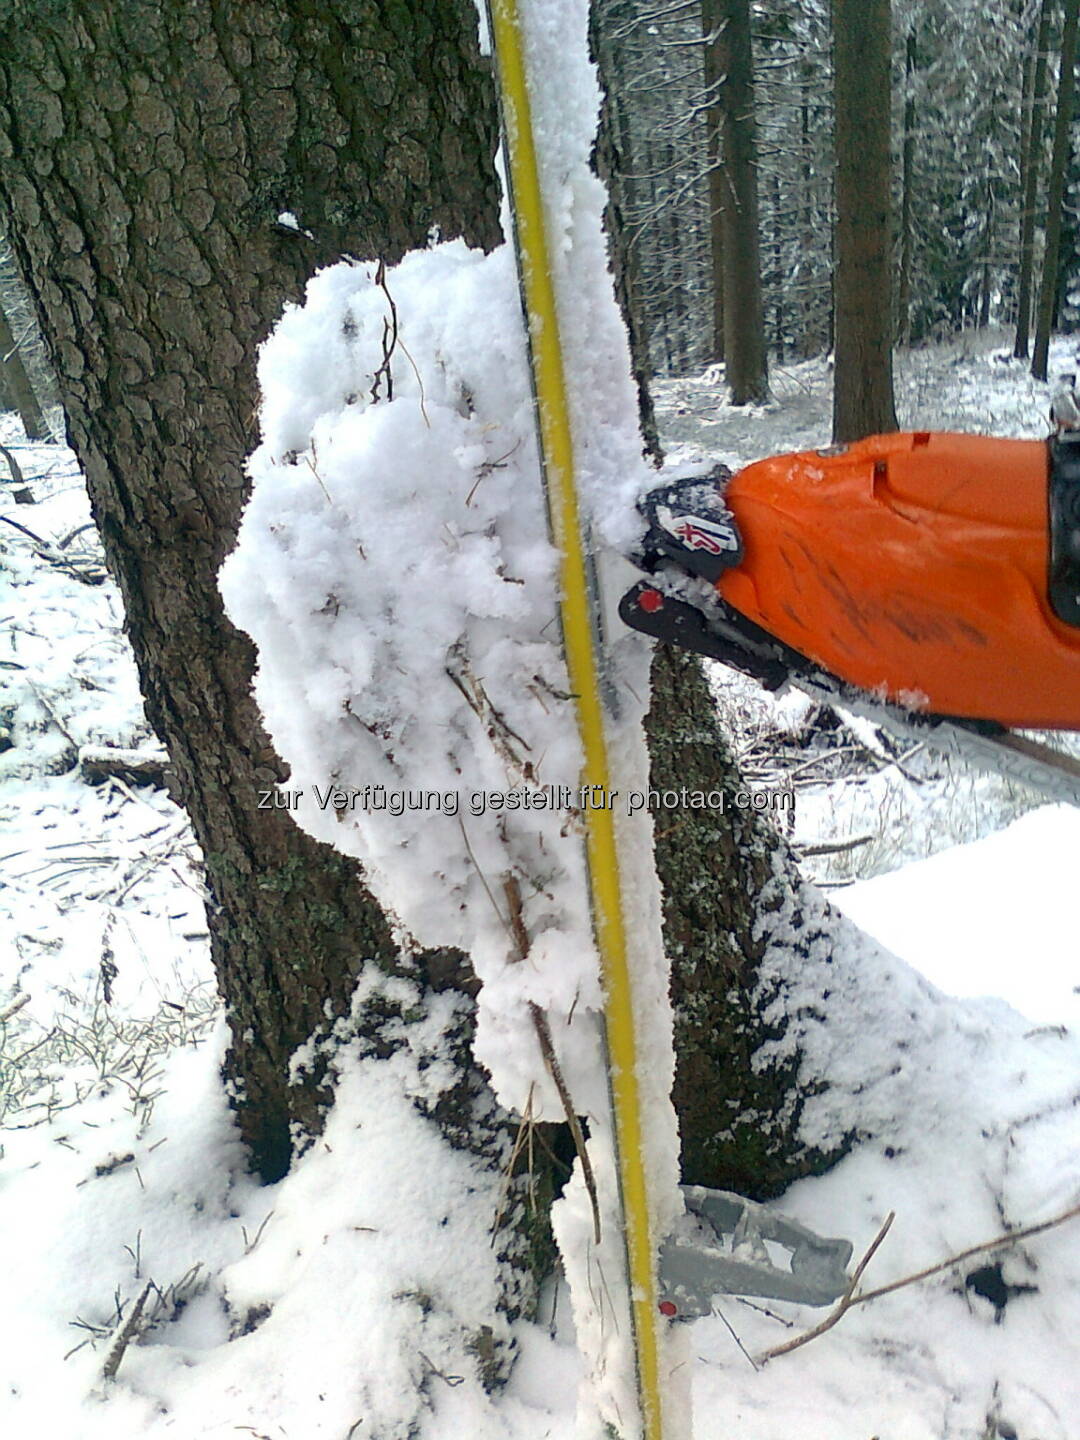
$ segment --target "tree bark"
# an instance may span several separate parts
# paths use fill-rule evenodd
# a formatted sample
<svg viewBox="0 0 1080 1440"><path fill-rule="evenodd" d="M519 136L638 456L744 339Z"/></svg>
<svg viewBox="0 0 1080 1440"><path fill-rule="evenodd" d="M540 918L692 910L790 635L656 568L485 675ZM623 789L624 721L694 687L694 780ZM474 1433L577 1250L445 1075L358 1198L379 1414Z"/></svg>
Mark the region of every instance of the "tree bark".
<svg viewBox="0 0 1080 1440"><path fill-rule="evenodd" d="M19 415L28 438L32 440L48 439L49 433L39 403L24 366L15 337L2 306L0 306L0 379L3 383L3 394L10 397L11 402Z"/></svg>
<svg viewBox="0 0 1080 1440"><path fill-rule="evenodd" d="M1049 38L1053 0L1043 0L1039 17L1028 110L1022 117L1021 186L1022 193L1018 255L1019 262L1018 275L1016 331L1013 354L1017 358L1027 358L1029 351L1029 339L1033 282L1035 215L1044 128L1044 116Z"/></svg>
<svg viewBox="0 0 1080 1440"><path fill-rule="evenodd" d="M891 303L890 82L891 31L889 0L833 0L836 173L835 357L833 441L842 442L897 429L893 395Z"/></svg>
<svg viewBox="0 0 1080 1440"><path fill-rule="evenodd" d="M780 183L779 174L774 169L770 178L772 221L772 269L771 282L773 289L773 336L777 365L783 365L786 357L786 320L784 302L785 291L783 269L783 240Z"/></svg>
<svg viewBox="0 0 1080 1440"><path fill-rule="evenodd" d="M1033 377L1043 381L1047 379L1048 350L1058 292L1058 276L1065 180L1071 143L1070 130L1073 111L1074 80L1080 0L1065 0L1065 19L1062 42L1052 158L1048 188L1046 238L1031 369Z"/></svg>
<svg viewBox="0 0 1080 1440"><path fill-rule="evenodd" d="M250 692L253 650L224 618L216 586L217 568L232 545L245 495L244 460L255 439L256 347L314 268L347 253L395 258L426 241L432 226L487 248L499 242L492 81L477 55L471 7L420 0L410 6L333 3L163 7L138 0L40 7L0 24L0 219L36 301L63 394L69 438L83 465L111 569L120 583L149 716L164 742L206 860L215 965L234 1036L229 1066L243 1130L262 1175L275 1179L289 1166L291 1122L311 1129L324 1096L319 1085L289 1086L288 1057L332 1014L344 1013L362 962L392 963L397 947L350 861L308 839L284 813L259 812L259 795L287 774L266 740ZM461 980L460 961L431 961L443 984ZM283 211L293 211L313 239L276 223Z"/></svg>
<svg viewBox="0 0 1080 1440"><path fill-rule="evenodd" d="M708 35L709 72L723 78L718 90L723 116L722 214L723 218L725 365L732 403L738 405L763 401L769 396L761 276L753 69L749 0L703 0L703 16Z"/></svg>
<svg viewBox="0 0 1080 1440"><path fill-rule="evenodd" d="M908 33L905 46L905 90L901 169L900 249L897 306L897 338L900 345L909 345L911 336L911 286L913 262L913 241L912 208L913 200L916 110L914 92L914 78L917 68L917 38L913 25Z"/></svg>
<svg viewBox="0 0 1080 1440"><path fill-rule="evenodd" d="M762 964L768 954L771 973L797 970L814 950L828 953L828 935L813 922L774 929L771 916L792 896L795 914L814 912L791 857L775 829L753 811L688 809L659 815L656 824L655 857L664 893L664 936L672 968L672 997L675 1013L676 1078L673 1094L679 1117L683 1180L766 1199L780 1194L794 1179L828 1169L848 1147L827 1154L807 1146L798 1136L803 1108L820 1086L798 1078L803 1058L797 1051L781 1062L760 1065L761 1048L781 1040L788 1022L778 1001L781 982L763 981ZM646 723L651 761L650 786L657 789L725 790L730 794L742 787L703 667L695 656L660 646L654 662L652 704Z"/></svg>
<svg viewBox="0 0 1080 1440"><path fill-rule="evenodd" d="M628 177L633 165L630 130L622 97L613 86L604 87L594 155L594 168L607 187L608 201L605 217L609 262L620 307L627 326L645 453L658 458L660 449L650 385L653 373L644 318L638 248L626 241L625 216L629 204ZM614 7L609 0L596 0L590 7L590 49L600 74L610 76L616 72L609 37Z"/></svg>
<svg viewBox="0 0 1080 1440"><path fill-rule="evenodd" d="M725 178L723 156L723 106L721 92L725 77L718 65L719 53L717 45L718 7L708 0L702 4L703 45L703 74L707 98L705 111L709 250L712 299L710 361L719 362L725 360L724 296L725 280L724 219L725 203L724 198Z"/></svg>

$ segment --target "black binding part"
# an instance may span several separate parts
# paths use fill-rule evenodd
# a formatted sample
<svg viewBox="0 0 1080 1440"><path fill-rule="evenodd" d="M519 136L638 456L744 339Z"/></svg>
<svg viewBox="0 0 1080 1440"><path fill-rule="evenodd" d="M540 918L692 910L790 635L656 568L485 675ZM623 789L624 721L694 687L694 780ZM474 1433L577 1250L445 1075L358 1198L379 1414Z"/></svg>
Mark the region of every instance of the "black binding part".
<svg viewBox="0 0 1080 1440"><path fill-rule="evenodd" d="M695 606L662 591L655 585L643 580L622 597L618 611L620 617L629 627L658 641L692 651L734 667L756 679L768 690L779 690L788 679L791 667L780 656L780 644L733 611L729 621L716 602L716 614L708 616ZM742 633L744 629L754 635L764 653L757 653Z"/></svg>
<svg viewBox="0 0 1080 1440"><path fill-rule="evenodd" d="M1049 441L1049 529L1050 533L1048 591L1050 605L1059 619L1072 626L1080 627L1080 432L1068 432Z"/></svg>

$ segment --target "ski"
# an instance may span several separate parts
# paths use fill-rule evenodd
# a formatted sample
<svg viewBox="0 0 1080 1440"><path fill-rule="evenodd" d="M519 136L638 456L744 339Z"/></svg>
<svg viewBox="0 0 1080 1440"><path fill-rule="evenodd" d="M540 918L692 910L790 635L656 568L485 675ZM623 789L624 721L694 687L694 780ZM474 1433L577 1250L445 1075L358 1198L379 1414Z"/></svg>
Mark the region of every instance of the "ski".
<svg viewBox="0 0 1080 1440"><path fill-rule="evenodd" d="M583 538L563 351L532 110L520 0L486 0L495 58L513 235L535 401L536 430L551 537L559 553L560 613L564 652L584 760L582 782L604 794L611 790L604 708L604 657L589 555ZM664 1440L671 1432L661 1377L661 1342L657 1267L660 1238L653 1220L653 1196L645 1167L647 1114L638 1077L639 1046L618 846L611 807L588 808L583 816L592 919L604 991L603 1025L618 1191L615 1204L621 1216L634 1373L629 1390L636 1393L640 1424L632 1427L646 1440ZM704 534L702 545L722 548L723 534Z"/></svg>

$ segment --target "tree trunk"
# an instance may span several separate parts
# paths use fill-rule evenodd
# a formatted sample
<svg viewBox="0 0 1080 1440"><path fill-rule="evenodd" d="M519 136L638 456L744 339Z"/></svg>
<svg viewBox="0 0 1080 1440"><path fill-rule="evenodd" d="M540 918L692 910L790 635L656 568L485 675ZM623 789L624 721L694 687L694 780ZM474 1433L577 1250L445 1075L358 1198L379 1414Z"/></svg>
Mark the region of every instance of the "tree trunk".
<svg viewBox="0 0 1080 1440"><path fill-rule="evenodd" d="M889 0L833 0L836 177L835 366L833 421L833 441L844 442L897 429L893 395L891 309L890 80L891 29Z"/></svg>
<svg viewBox="0 0 1080 1440"><path fill-rule="evenodd" d="M684 1180L767 1199L781 1193L796 1177L823 1172L840 1157L808 1148L798 1135L803 1106L815 1087L797 1081L802 1059L797 1052L761 1068L759 1051L782 1037L788 1023L779 1004L772 1021L766 1018L783 982L764 980L763 962L768 954L770 974L796 973L816 947L827 954L828 938L815 922L787 926L778 919L784 901L794 896L793 915L815 911L785 846L773 828L751 812L686 809L658 819L654 854L664 893L664 936L671 963L677 1061L674 1099L679 1117ZM660 646L654 662L652 707L645 723L651 759L651 788L732 791L742 788L703 668L695 656Z"/></svg>
<svg viewBox="0 0 1080 1440"><path fill-rule="evenodd" d="M710 361L719 362L725 359L724 302L725 269L724 244L725 177L723 159L723 107L721 91L725 78L719 66L717 6L705 0L702 6L703 44L703 75L707 98L705 111L709 250L712 303Z"/></svg>
<svg viewBox="0 0 1080 1440"><path fill-rule="evenodd" d="M290 1126L313 1132L328 1096L318 1073L303 1085L289 1084L289 1062L298 1047L348 1010L357 975L367 965L406 974L426 990L476 995L468 958L452 953L403 954L351 861L309 839L284 811L259 808L259 796L287 774L266 740L251 696L252 648L225 620L215 582L245 499L244 459L254 442L255 348L314 268L345 254L394 260L438 231L488 249L501 241L494 165L495 112L489 64L477 55L475 10L467 0L416 0L408 7L286 0L228 7L202 0L178 8L118 0L106 4L40 7L0 26L0 221L11 235L59 376L70 440L82 462L110 564L121 586L150 719L164 740L205 857L214 963L233 1035L229 1063L242 1128L261 1174L274 1180L291 1162ZM776 891L773 837L733 809L706 834L693 823L657 845L684 996L694 997L681 1022L681 1094L688 1108L687 1179L727 1177L760 1194L820 1163L795 1138L800 1097L791 1070L758 1073L745 1060L780 1024L761 1020L756 965ZM734 783L700 674L690 679L681 658L661 662L652 719L655 785L687 787L689 759L672 735L694 744L702 789ZM450 1140L490 1160L502 1151L509 1125L468 1056L472 1020L462 1007L452 1042L460 1080L433 1116ZM723 884L706 900L688 834L711 846L706 866L730 856ZM386 1015L361 1015L360 1029L380 1045ZM756 1117L735 1129L729 1099ZM286 210L297 217L301 230L277 222Z"/></svg>
<svg viewBox="0 0 1080 1440"><path fill-rule="evenodd" d="M992 260L994 249L995 201L992 177L988 176L986 186L986 199L983 247L984 253L981 272L977 326L980 330L987 328L990 320L992 292Z"/></svg>
<svg viewBox="0 0 1080 1440"><path fill-rule="evenodd" d="M703 18L709 36L710 72L724 78L719 90L723 114L723 218L725 362L732 403L738 405L763 401L769 396L761 279L752 49L749 0L703 0Z"/></svg>
<svg viewBox="0 0 1080 1440"><path fill-rule="evenodd" d="M900 235L900 249L897 306L897 338L900 345L909 345L911 336L911 286L913 259L913 237L912 210L914 174L915 132L916 110L914 92L914 78L918 64L916 31L913 26L908 32L905 48L905 97L903 117Z"/></svg>
<svg viewBox="0 0 1080 1440"><path fill-rule="evenodd" d="M772 218L772 269L771 282L773 289L773 330L774 346L777 364L783 365L786 357L783 258L782 212L779 173L774 169L770 178Z"/></svg>
<svg viewBox="0 0 1080 1440"><path fill-rule="evenodd" d="M644 320L638 246L625 242L625 217L629 203L627 179L633 168L630 133L623 97L612 85L604 89L594 156L596 172L606 185L608 196L605 224L608 240L608 254L617 296L628 332L645 452L658 458L660 448L650 387L653 370L649 356L648 336ZM590 48L600 74L612 77L616 67L609 36L614 20L612 0L596 0L590 7Z"/></svg>
<svg viewBox="0 0 1080 1440"><path fill-rule="evenodd" d="M1021 184L1022 194L1020 224L1016 331L1013 354L1017 358L1028 358L1032 292L1036 201L1043 139L1048 47L1053 0L1043 0L1040 11L1028 110L1022 117Z"/></svg>
<svg viewBox="0 0 1080 1440"><path fill-rule="evenodd" d="M1070 130L1073 110L1074 80L1080 0L1065 0L1065 19L1062 42L1054 137L1048 192L1045 250L1039 296L1031 372L1035 379L1047 380L1048 349L1058 291L1058 275L1065 179L1071 142Z"/></svg>
<svg viewBox="0 0 1080 1440"><path fill-rule="evenodd" d="M4 390L19 415L28 438L32 440L48 439L49 433L39 403L26 371L12 330L2 306L0 306L0 376L4 383Z"/></svg>
<svg viewBox="0 0 1080 1440"><path fill-rule="evenodd" d="M322 1089L288 1084L288 1058L328 1017L345 1012L362 962L392 963L397 947L350 861L308 839L286 814L258 810L259 795L287 774L267 743L250 692L253 650L224 618L216 586L217 568L232 545L245 495L244 460L255 439L255 349L314 268L349 252L392 259L425 242L432 226L487 248L499 242L491 78L476 57L472 9L430 0L388 10L339 3L235 5L225 25L209 0L179 9L121 0L112 4L43 7L0 26L0 217L36 302L63 393L70 442L82 461L109 562L120 584L149 715L166 746L206 861L215 965L234 1036L229 1068L238 1092L241 1125L262 1175L275 1179L289 1166L289 1124L313 1127ZM433 959L433 983L461 982L461 962ZM276 223L282 211L293 211L315 239Z"/></svg>

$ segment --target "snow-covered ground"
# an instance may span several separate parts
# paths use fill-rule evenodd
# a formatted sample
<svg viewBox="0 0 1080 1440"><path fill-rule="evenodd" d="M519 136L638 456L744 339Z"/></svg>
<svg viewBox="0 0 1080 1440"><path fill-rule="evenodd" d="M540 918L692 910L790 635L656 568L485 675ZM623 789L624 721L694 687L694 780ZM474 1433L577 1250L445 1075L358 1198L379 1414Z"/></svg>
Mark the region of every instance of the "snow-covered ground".
<svg viewBox="0 0 1080 1440"><path fill-rule="evenodd" d="M371 1324L387 1289L407 1297L416 1257L390 1237L422 1231L441 1201L469 1254L470 1228L489 1217L434 1190L416 1164L425 1136L406 1100L422 1057L406 1056L383 1088L346 1063L327 1133L279 1185L259 1189L247 1176L219 1078L225 1030L213 1006L195 848L183 818L161 790L81 780L76 757L84 744L150 748L112 586L78 579L59 560L94 575L87 507L71 457L59 447L28 446L7 416L0 437L15 447L36 503L0 508L48 544L0 524L0 717L12 743L0 756L0 1109L0 1234L4 1235L0 1432L68 1437L261 1435L291 1439L362 1436L388 1393L426 1382L425 1436L571 1440L579 1362L557 1290L539 1325L519 1325L520 1360L507 1391L491 1400L440 1364L440 1337L417 1302L398 1304L400 1329L416 1337L410 1365L400 1366L399 1334ZM793 1187L780 1207L826 1234L847 1236L861 1255L891 1210L897 1219L866 1274L866 1287L887 1284L1001 1232L1042 1221L1080 1203L1080 954L1071 907L1080 812L1007 793L996 783L871 760L856 776L805 752L829 782L799 788L795 838L804 847L868 833L873 839L839 856L807 858L826 878L856 879L833 897L884 948L848 929L837 940L826 1020L811 1042L836 1089L808 1123L876 1130L827 1176ZM1080 1219L854 1309L821 1338L755 1371L731 1333L752 1356L816 1322L821 1314L798 1305L730 1299L689 1329L697 1440L735 1433L753 1440L945 1440L1073 1440L1080 1435ZM982 336L902 358L898 390L904 420L1018 434L1043 434L1047 392L1001 354L1003 336ZM680 457L706 445L734 463L828 439L828 372L814 360L775 376L776 403L749 416L724 405L714 376L661 386L662 422ZM800 720L792 701L769 713L739 691L748 757ZM102 1379L118 1330L152 1280L143 1306L156 1322L124 1355L115 1381ZM1001 1262L999 1306L964 1280ZM379 1117L360 1152L356 1118ZM447 1290L473 1282L448 1271Z"/></svg>

